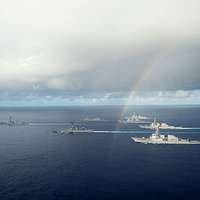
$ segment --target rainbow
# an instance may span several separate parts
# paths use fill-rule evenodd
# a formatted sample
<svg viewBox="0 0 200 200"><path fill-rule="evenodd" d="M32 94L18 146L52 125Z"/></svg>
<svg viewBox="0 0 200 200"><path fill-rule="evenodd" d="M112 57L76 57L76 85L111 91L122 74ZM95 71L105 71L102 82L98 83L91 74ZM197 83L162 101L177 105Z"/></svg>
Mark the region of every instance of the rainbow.
<svg viewBox="0 0 200 200"><path fill-rule="evenodd" d="M157 65L161 60L166 53L166 51L164 55L160 50L160 52L157 54L145 65L143 73L141 73L141 75L136 82L134 80L134 83L127 98L126 99L121 112L120 115L120 119L122 119L127 112L128 108L128 105L131 105L131 100L137 93L142 85L155 70L155 68ZM118 122L116 129L117 130L118 130L120 126Z"/></svg>

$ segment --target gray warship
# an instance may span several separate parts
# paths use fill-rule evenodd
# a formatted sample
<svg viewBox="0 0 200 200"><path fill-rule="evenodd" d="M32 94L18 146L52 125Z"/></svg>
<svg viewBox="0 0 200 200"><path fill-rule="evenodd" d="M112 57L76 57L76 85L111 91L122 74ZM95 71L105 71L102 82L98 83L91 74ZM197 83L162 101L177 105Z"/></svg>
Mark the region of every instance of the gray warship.
<svg viewBox="0 0 200 200"><path fill-rule="evenodd" d="M15 126L22 126L29 125L29 123L23 121L19 122L20 121L13 120L12 116L9 116L9 117L8 121L0 121L0 125Z"/></svg>
<svg viewBox="0 0 200 200"><path fill-rule="evenodd" d="M68 134L80 134L89 133L93 133L94 131L95 130L85 128L84 126L77 125L76 126L74 122L71 122L71 126L64 129L58 131L56 130L52 131L55 133Z"/></svg>
<svg viewBox="0 0 200 200"><path fill-rule="evenodd" d="M180 138L173 135L164 135L160 134L160 125L158 124L155 129L155 131L151 136L147 138L143 137L131 137L131 139L138 143L149 144L200 144L200 141L195 140L185 139Z"/></svg>

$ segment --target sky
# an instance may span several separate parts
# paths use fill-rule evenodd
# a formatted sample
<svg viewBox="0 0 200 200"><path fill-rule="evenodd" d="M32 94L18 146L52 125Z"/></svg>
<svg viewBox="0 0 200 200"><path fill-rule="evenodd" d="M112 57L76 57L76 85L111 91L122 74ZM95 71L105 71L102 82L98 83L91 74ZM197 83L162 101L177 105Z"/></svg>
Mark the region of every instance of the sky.
<svg viewBox="0 0 200 200"><path fill-rule="evenodd" d="M72 0L0 0L0 106L69 105L114 105L125 104L129 105L162 104L200 104L200 13L200 0Z"/></svg>

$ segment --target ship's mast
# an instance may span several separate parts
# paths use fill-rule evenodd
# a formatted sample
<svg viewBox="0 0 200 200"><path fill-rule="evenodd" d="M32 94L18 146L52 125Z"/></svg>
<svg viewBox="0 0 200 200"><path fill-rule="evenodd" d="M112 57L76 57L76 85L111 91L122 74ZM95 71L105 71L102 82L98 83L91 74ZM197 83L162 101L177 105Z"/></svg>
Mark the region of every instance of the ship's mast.
<svg viewBox="0 0 200 200"><path fill-rule="evenodd" d="M12 123L12 116L9 116L9 122Z"/></svg>
<svg viewBox="0 0 200 200"><path fill-rule="evenodd" d="M160 129L160 123L157 123L155 130L156 130L155 133L158 137L160 134L159 129L160 131L159 127Z"/></svg>

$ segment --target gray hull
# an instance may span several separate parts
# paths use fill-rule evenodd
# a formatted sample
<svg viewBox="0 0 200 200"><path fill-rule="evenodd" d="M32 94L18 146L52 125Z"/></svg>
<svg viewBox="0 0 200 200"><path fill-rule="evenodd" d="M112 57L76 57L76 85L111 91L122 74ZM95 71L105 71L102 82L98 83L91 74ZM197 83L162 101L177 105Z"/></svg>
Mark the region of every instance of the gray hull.
<svg viewBox="0 0 200 200"><path fill-rule="evenodd" d="M200 141L194 141L196 140L191 141L183 139L181 139L178 141L171 141L157 140L153 140L149 138L143 138L131 137L131 139L138 143L149 144L200 144Z"/></svg>
<svg viewBox="0 0 200 200"><path fill-rule="evenodd" d="M62 130L61 133L70 134L80 134L91 133L95 132L92 130Z"/></svg>

